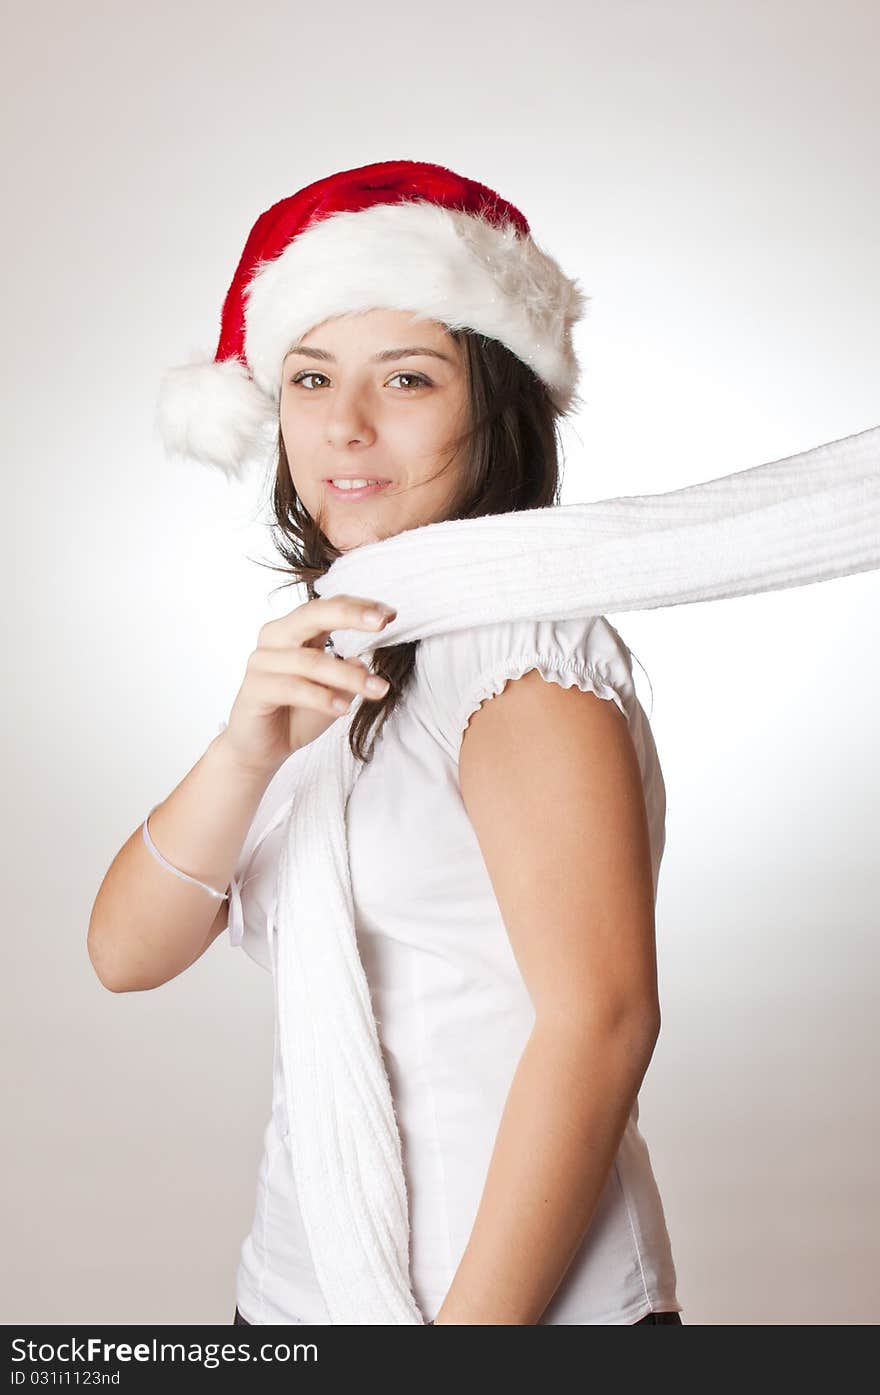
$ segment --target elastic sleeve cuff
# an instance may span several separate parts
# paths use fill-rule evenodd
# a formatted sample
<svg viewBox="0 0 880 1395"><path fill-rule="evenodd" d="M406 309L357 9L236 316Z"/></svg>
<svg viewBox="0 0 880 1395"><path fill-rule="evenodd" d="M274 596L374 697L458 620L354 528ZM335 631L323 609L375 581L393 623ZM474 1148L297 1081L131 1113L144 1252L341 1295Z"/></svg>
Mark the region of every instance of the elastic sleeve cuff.
<svg viewBox="0 0 880 1395"><path fill-rule="evenodd" d="M515 656L482 674L463 699L459 707L455 730L458 737L462 738L470 718L484 701L500 694L508 681L519 678L532 669L537 670L545 680L566 688L577 686L582 692L592 692L603 699L613 701L628 721L629 713L623 693L611 681L607 673L598 665L575 661L561 663L538 653L524 656Z"/></svg>

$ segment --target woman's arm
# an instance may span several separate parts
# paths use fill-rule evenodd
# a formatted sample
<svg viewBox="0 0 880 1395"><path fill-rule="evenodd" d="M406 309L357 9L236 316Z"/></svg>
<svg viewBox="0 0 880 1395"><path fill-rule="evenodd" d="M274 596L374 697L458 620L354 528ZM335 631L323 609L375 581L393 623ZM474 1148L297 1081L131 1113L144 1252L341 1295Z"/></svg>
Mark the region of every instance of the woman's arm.
<svg viewBox="0 0 880 1395"><path fill-rule="evenodd" d="M660 1030L654 931L654 899L648 827L638 763L626 719L612 700L557 685L531 670L475 712L462 741L459 766L461 793L477 836L519 966L535 1007L536 1021L509 1091L472 1234L436 1321L467 1324L532 1324L538 1322L580 1245L609 1172Z"/></svg>
<svg viewBox="0 0 880 1395"><path fill-rule="evenodd" d="M147 849L140 824L115 856L101 884L91 912L87 938L88 953L100 982L113 992L143 991L159 987L191 966L228 924L229 901L216 901L206 891L170 873ZM191 770L149 817L149 831L158 850L178 868L219 890L227 889L256 810L278 767L248 768L229 750L224 731L215 737Z"/></svg>

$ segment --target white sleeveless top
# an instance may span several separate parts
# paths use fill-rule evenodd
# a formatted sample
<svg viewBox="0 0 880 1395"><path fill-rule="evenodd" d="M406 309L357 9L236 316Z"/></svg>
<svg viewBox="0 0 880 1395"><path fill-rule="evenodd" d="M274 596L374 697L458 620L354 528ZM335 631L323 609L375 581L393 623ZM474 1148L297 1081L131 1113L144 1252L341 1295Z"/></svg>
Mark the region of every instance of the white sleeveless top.
<svg viewBox="0 0 880 1395"><path fill-rule="evenodd" d="M665 788L650 727L634 689L630 651L604 616L577 619L503 622L421 639L408 688L377 738L373 759L359 775L346 810L356 930L399 1125L410 1210L412 1290L427 1320L439 1311L471 1233L510 1084L535 1018L459 787L458 754L464 727L479 704L531 668L564 687L575 685L616 703L628 720L642 775L650 833L655 894L665 839ZM645 1140L639 1130L637 1100L582 1244L540 1320L541 1324L633 1324L652 1310L680 1310L670 1239ZM304 1232L285 1140L289 1127L282 1084L276 1012L272 1113L265 1130L253 1223L243 1243L236 1279L236 1303L251 1324L329 1323ZM236 869L244 927L230 919L229 939L274 976L274 897L285 803L296 777L297 752L276 773L257 810Z"/></svg>

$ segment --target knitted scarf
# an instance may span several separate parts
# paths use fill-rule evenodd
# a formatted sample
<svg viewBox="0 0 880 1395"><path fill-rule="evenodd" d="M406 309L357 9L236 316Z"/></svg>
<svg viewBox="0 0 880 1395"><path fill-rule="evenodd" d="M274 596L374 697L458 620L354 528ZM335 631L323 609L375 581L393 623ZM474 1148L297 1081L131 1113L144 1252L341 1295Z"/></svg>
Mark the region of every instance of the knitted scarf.
<svg viewBox="0 0 880 1395"><path fill-rule="evenodd" d="M786 458L674 491L429 524L350 551L336 560L314 588L323 598L347 592L395 605L398 617L377 635L354 630L333 631L333 645L342 658L456 629L527 618L569 618L677 605L794 587L880 567L880 426ZM333 1324L425 1323L410 1285L408 1201L398 1125L365 974L357 948L345 826L346 801L363 766L351 755L347 736L359 703L297 755L298 772L284 828L277 884L275 985L291 1158L301 1211L323 1297Z"/></svg>

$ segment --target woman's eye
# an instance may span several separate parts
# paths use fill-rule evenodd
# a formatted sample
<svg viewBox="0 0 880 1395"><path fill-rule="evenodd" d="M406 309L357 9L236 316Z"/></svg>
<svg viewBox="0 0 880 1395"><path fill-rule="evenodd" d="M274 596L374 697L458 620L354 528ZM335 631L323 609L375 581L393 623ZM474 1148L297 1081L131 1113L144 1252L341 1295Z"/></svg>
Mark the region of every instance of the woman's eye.
<svg viewBox="0 0 880 1395"><path fill-rule="evenodd" d="M407 378L413 380L416 386L429 385L429 380L421 374L409 373L402 371L392 376L398 378ZM413 390L412 388L407 388L406 391Z"/></svg>
<svg viewBox="0 0 880 1395"><path fill-rule="evenodd" d="M314 371L303 371L292 379L292 383L298 383L305 380L306 378L325 377L324 375ZM315 389L308 389L309 391L313 391Z"/></svg>

